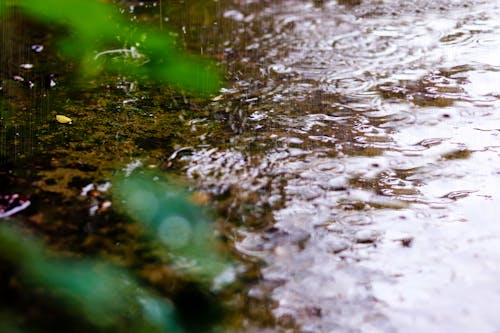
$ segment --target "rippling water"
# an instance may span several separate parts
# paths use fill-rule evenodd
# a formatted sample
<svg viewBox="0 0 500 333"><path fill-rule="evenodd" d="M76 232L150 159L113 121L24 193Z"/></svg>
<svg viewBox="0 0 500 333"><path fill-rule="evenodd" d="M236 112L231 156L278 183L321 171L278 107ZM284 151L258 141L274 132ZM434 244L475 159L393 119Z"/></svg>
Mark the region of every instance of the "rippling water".
<svg viewBox="0 0 500 333"><path fill-rule="evenodd" d="M230 191L233 199L229 208L241 215L241 225L234 229L235 248L246 257L263 260L262 279L249 292L255 299L267 295L270 285L276 306L272 313L284 327L295 321L302 332L498 332L500 321L496 304L500 303L500 220L500 84L500 1L374 1L348 5L357 1L289 1L267 2L241 1L222 14L233 29L225 45L232 58L228 62L233 82L211 106L228 126L228 143L207 134L207 146L185 157L187 174L215 193Z"/></svg>

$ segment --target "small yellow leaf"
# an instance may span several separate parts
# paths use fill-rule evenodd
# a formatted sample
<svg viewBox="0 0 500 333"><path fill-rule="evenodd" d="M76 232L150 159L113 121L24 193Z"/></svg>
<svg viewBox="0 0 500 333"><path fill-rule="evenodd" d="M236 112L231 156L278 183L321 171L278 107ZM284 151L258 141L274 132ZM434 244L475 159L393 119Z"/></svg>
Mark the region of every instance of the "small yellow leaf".
<svg viewBox="0 0 500 333"><path fill-rule="evenodd" d="M56 120L60 123L66 124L70 124L72 123L72 119L63 115L56 115Z"/></svg>

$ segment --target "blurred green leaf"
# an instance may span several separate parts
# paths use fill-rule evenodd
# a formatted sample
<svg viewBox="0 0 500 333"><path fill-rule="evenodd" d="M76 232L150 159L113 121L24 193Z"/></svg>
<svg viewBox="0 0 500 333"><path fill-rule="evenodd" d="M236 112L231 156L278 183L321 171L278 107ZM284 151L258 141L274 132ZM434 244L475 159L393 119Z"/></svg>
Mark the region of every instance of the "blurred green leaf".
<svg viewBox="0 0 500 333"><path fill-rule="evenodd" d="M146 76L161 82L165 82L202 95L208 95L217 91L220 86L221 75L212 63L197 57L189 56L187 52L180 50L173 39L166 33L151 29L136 27L131 27L131 23L126 21L114 5L102 3L95 0L22 0L14 3L27 14L48 24L61 26L66 28L67 32L66 36L60 40L60 48L66 55L80 60L83 75L97 75L104 68L115 72ZM139 62L131 62L131 55L139 56L144 60ZM111 52L114 48L125 52ZM5 12L5 3L0 6Z"/></svg>
<svg viewBox="0 0 500 333"><path fill-rule="evenodd" d="M69 306L91 321L97 326L111 326L116 324L116 319L121 315L125 314L129 317L134 317L138 310L137 306L135 285L126 274L105 265L98 265L94 262L80 261L63 261L39 260L26 268L31 284L41 285L49 289L53 297Z"/></svg>
<svg viewBox="0 0 500 333"><path fill-rule="evenodd" d="M190 273L209 282L228 267L228 263L217 249L217 242L214 236L214 231L205 211L190 200L188 193L170 184L154 173L146 173L141 175L133 175L128 178L117 180L114 193L125 211L136 220L143 223L148 231L154 238L159 239L173 256L177 264L181 265Z"/></svg>
<svg viewBox="0 0 500 333"><path fill-rule="evenodd" d="M177 325L176 312L170 302L161 299L143 289L127 272L96 260L68 260L49 258L44 255L45 250L36 240L25 236L13 228L0 224L0 261L7 263L15 269L20 279L25 285L24 293L36 295L35 290L45 290L45 297L49 298L56 307L67 309L83 321L92 325L97 331L104 330L135 332L181 333L184 331ZM67 331L72 331L70 326Z"/></svg>

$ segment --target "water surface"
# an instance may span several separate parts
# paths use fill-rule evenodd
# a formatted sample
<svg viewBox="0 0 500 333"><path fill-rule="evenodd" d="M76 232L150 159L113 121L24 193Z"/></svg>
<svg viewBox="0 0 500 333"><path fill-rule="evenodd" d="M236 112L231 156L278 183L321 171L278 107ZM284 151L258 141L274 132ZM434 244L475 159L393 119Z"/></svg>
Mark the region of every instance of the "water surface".
<svg viewBox="0 0 500 333"><path fill-rule="evenodd" d="M204 131L206 145L184 158L186 174L217 196L233 227L235 249L250 260L262 262L261 279L249 292L250 297L264 301L271 297L278 328L295 327L300 332L496 332L500 324L498 317L500 258L498 213L500 205L500 129L499 102L500 1L390 1L299 1L267 2L241 1L224 9L223 16L232 33L224 43L231 83L212 104L215 119L226 124L227 138Z"/></svg>

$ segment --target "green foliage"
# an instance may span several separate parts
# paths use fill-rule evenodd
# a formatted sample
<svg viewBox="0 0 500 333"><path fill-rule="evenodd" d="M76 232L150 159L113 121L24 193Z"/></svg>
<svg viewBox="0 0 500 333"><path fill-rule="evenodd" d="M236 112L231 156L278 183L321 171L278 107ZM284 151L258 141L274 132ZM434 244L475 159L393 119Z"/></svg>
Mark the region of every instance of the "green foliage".
<svg viewBox="0 0 500 333"><path fill-rule="evenodd" d="M136 220L144 223L148 232L154 239L158 239L166 248L176 264L198 279L209 283L227 267L227 262L218 252L216 246L217 242L214 238L214 232L205 211L191 202L187 193L161 179L161 177L152 173L147 173L140 175L134 175L121 180L117 180L114 193L117 200L126 212Z"/></svg>
<svg viewBox="0 0 500 333"><path fill-rule="evenodd" d="M135 332L182 333L186 329L197 333L199 327L190 323L190 316L198 316L197 321L204 321L205 328L219 318L222 310L217 303L212 304L195 302L192 306L204 306L204 308L181 308L179 313L169 300L158 296L142 287L130 273L99 260L81 259L64 259L47 255L47 249L35 239L26 236L6 224L0 224L0 296L4 293L1 289L11 290L12 286L7 285L1 276L12 274L20 287L19 294L35 303L34 308L43 308L53 319L48 323L38 317L20 328L30 331L35 329L44 332L58 330L62 325L74 332ZM195 286L205 290L218 284L217 278L230 267L229 262L217 247L214 231L206 212L191 201L189 193L171 184L156 173L139 171L133 175L115 180L113 184L115 205L120 207L136 221L144 224L144 231L152 243L165 245L163 254L158 252L159 256L167 255L171 260L172 266ZM0 307L0 320L6 310L18 317L24 311L4 300ZM1 332L19 332L14 321L6 320L0 327ZM199 296L186 294L180 303L190 303ZM200 318L204 315L214 316L211 318Z"/></svg>
<svg viewBox="0 0 500 333"><path fill-rule="evenodd" d="M82 73L88 75L96 75L104 68L115 72L146 76L162 82L166 82L199 94L209 94L214 92L219 88L220 80L220 75L211 63L200 58L190 56L178 48L175 41L169 34L143 27L132 27L130 22L126 21L115 6L99 2L95 0L23 0L14 2L22 11L36 19L51 25L56 25L66 29L67 33L60 43L60 49L69 56L80 60ZM0 14L12 3L3 1L0 7Z"/></svg>
<svg viewBox="0 0 500 333"><path fill-rule="evenodd" d="M180 333L184 331L176 324L177 320L173 306L167 301L145 290L126 272L96 260L66 260L54 258L50 258L43 254L45 250L36 240L28 238L16 230L5 225L0 225L0 263L4 266L12 267L16 273L16 277L23 286L23 293L33 299L40 297L39 290L45 290L44 301L57 312L68 310L73 318L67 329L72 331L80 325L84 325L98 332L151 332ZM7 321L2 325L15 332L15 326ZM46 323L35 323L31 329L35 329L37 325L46 326ZM58 318L64 323L69 318ZM51 312L50 308L44 310Z"/></svg>

